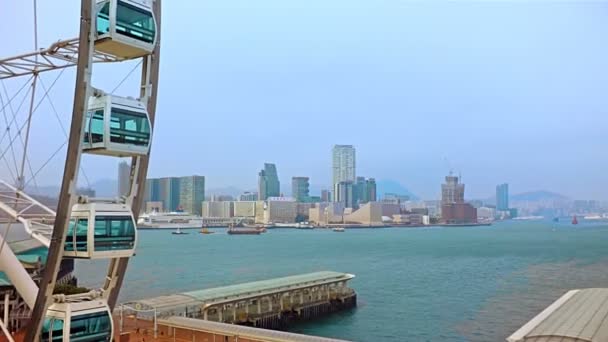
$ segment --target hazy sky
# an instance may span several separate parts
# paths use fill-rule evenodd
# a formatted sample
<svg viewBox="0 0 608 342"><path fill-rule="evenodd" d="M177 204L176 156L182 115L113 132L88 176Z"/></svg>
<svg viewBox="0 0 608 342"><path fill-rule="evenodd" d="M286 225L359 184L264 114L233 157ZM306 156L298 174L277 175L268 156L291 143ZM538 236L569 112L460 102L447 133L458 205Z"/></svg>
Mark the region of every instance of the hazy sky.
<svg viewBox="0 0 608 342"><path fill-rule="evenodd" d="M509 182L513 193L541 189L557 191L572 197L607 199L608 141L608 2L487 1L319 0L231 0L163 1L163 27L161 73L157 119L149 176L206 175L208 187L234 186L254 189L263 162L276 162L282 186L289 186L291 176L310 176L313 184L330 184L332 144L354 144L357 149L357 175L395 180L425 198L437 198L444 175L451 168L461 172L467 185L467 198L491 196L497 183ZM32 10L30 1L0 0L1 57L33 50ZM39 1L39 46L46 46L61 38L75 37L78 31L79 1ZM43 102L34 120L32 144L32 167L36 170L65 139L48 102ZM71 113L74 73L67 70L50 93L66 127ZM133 64L95 67L94 86L110 91L130 70ZM116 178L116 160L86 157L82 165L90 179ZM59 184L65 152L61 152L37 178L40 184ZM138 77L132 77L115 93L123 95L137 94ZM48 87L58 73L43 75L43 83ZM4 82L11 93L23 80ZM0 175L6 177L6 164L0 160ZM0 117L0 130L7 128Z"/></svg>

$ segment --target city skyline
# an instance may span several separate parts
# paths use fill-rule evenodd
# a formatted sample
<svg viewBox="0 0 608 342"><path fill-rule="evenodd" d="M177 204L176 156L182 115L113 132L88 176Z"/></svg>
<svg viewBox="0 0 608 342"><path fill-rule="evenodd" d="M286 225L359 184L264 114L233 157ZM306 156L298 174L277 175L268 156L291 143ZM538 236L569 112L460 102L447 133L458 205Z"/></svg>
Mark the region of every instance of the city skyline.
<svg viewBox="0 0 608 342"><path fill-rule="evenodd" d="M508 182L513 193L540 190L556 191L572 198L604 199L608 181L601 171L608 168L608 161L598 157L608 146L602 128L608 124L604 109L608 107L608 100L601 90L608 80L608 48L598 43L608 32L602 3L551 3L543 6L530 2L488 3L412 3L355 1L332 3L314 0L303 6L271 0L262 0L254 6L236 2L191 2L185 12L183 4L168 6L164 13L162 75L157 120L150 165L150 178L176 174L203 174L211 185L251 189L261 162L272 161L280 168L280 183L289 184L292 175L310 176L311 186L331 185L330 157L326 152L333 144L345 142L357 146L357 174L372 175L378 180L396 180L423 198L439 198L438 183L450 168L463 176L469 198L491 197L497 183ZM32 129L31 162L36 170L65 139L47 103L43 101ZM0 49L3 56L31 51L31 5L10 1L0 20L14 32ZM50 94L61 119L66 123L72 108L74 70L67 70ZM78 33L78 21L40 21L39 47L47 47L59 37L70 38ZM97 88L113 89L134 65L127 63L109 67L96 65L93 82ZM91 183L105 178L116 169L101 158L86 156L81 164ZM201 22L200 35L187 35L194 54L205 56L203 64L181 54L184 20ZM67 3L40 3L39 11L47 17L78 17L78 8ZM60 180L64 160L57 156L37 177L40 185L56 185ZM137 89L137 77L129 77L116 92L129 97L124 89ZM433 18L447 22L440 27L420 18ZM230 20L247 23L248 31L237 25L224 25ZM361 16L367 17L375 24L360 26ZM56 75L40 76L49 85ZM5 82L9 92L20 85ZM193 157L183 150L203 151ZM198 106L192 107L189 99L197 99ZM562 25L572 21L581 25Z"/></svg>

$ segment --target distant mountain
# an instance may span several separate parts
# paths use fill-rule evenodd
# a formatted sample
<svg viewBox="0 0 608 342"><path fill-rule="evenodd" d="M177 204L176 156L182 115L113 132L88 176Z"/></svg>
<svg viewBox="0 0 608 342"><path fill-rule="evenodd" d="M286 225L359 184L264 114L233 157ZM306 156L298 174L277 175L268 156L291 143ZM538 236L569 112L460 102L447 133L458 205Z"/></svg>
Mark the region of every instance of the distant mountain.
<svg viewBox="0 0 608 342"><path fill-rule="evenodd" d="M392 193L400 195L405 195L409 196L413 200L418 200L419 198L418 196L411 192L405 187L397 181L388 179L376 180L377 195L379 199L383 197L385 193Z"/></svg>
<svg viewBox="0 0 608 342"><path fill-rule="evenodd" d="M522 193L510 196L510 201L541 201L562 200L568 200L568 197L560 194L548 191L542 190L538 190L540 191L535 191Z"/></svg>

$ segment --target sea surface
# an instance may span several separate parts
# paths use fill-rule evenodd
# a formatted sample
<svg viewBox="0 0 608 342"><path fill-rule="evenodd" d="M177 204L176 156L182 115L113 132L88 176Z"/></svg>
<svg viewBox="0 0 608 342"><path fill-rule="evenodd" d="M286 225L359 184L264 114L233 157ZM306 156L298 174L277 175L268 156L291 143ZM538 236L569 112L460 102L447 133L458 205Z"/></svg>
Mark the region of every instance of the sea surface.
<svg viewBox="0 0 608 342"><path fill-rule="evenodd" d="M130 262L127 276L119 301L124 301L180 292L323 270L352 273L357 276L349 285L358 292L358 308L290 328L295 332L359 341L501 341L571 288L608 287L608 222L584 222L574 227L570 222L528 221L505 221L486 227L456 227L349 229L343 234L324 229L316 230L275 229L258 236L233 236L218 228L216 234L202 235L193 230L189 235L173 235L168 231L140 231L136 255ZM76 272L83 285L94 285L91 279L103 279L105 264L89 261L78 261Z"/></svg>

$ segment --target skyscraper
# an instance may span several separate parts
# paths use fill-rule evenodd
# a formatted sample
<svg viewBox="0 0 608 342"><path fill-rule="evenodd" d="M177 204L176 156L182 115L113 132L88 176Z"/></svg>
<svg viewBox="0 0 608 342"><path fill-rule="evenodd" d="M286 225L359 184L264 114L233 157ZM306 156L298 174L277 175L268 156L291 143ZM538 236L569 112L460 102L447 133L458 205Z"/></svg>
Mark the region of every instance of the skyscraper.
<svg viewBox="0 0 608 342"><path fill-rule="evenodd" d="M163 201L163 206L166 211L173 211L177 210L180 205L180 178L174 177L166 177L158 179L158 200Z"/></svg>
<svg viewBox="0 0 608 342"><path fill-rule="evenodd" d="M322 190L321 193L321 202L330 202L331 200L331 192L328 190Z"/></svg>
<svg viewBox="0 0 608 342"><path fill-rule="evenodd" d="M442 184L442 204L464 203L464 184L459 183L459 177L452 175L452 171L447 177L446 175L445 179L446 183Z"/></svg>
<svg viewBox="0 0 608 342"><path fill-rule="evenodd" d="M259 200L265 200L271 197L280 197L280 185L275 164L265 163L264 168L259 172L258 187L258 194Z"/></svg>
<svg viewBox="0 0 608 342"><path fill-rule="evenodd" d="M130 164L125 161L121 161L118 166L118 196L126 196L129 194L130 182Z"/></svg>
<svg viewBox="0 0 608 342"><path fill-rule="evenodd" d="M355 193L354 189L355 187L353 181L342 181L337 184L336 185L335 202L339 202L343 204L345 208L354 208L355 204Z"/></svg>
<svg viewBox="0 0 608 342"><path fill-rule="evenodd" d="M205 199L205 180L204 176L199 176L196 175L192 176L181 177L179 180L180 183L179 204L183 210L196 215L201 215L202 207L202 203Z"/></svg>
<svg viewBox="0 0 608 342"><path fill-rule="evenodd" d="M508 211L509 209L509 195L508 184L504 183L496 186L496 210L501 211Z"/></svg>
<svg viewBox="0 0 608 342"><path fill-rule="evenodd" d="M477 223L477 209L470 204L464 202L464 184L459 183L459 177L455 176L451 173L445 177L446 183L442 185L442 196L441 207L442 219L444 223L453 224L458 224Z"/></svg>
<svg viewBox="0 0 608 342"><path fill-rule="evenodd" d="M355 148L351 145L334 145L332 152L333 176L333 184L336 184L342 181L356 181L356 171L355 167L356 163L355 154Z"/></svg>
<svg viewBox="0 0 608 342"><path fill-rule="evenodd" d="M310 202L309 189L309 177L292 177L292 195L296 200L298 202Z"/></svg>
<svg viewBox="0 0 608 342"><path fill-rule="evenodd" d="M377 200L376 183L374 178L370 178L366 180L367 201L372 202L376 202Z"/></svg>

